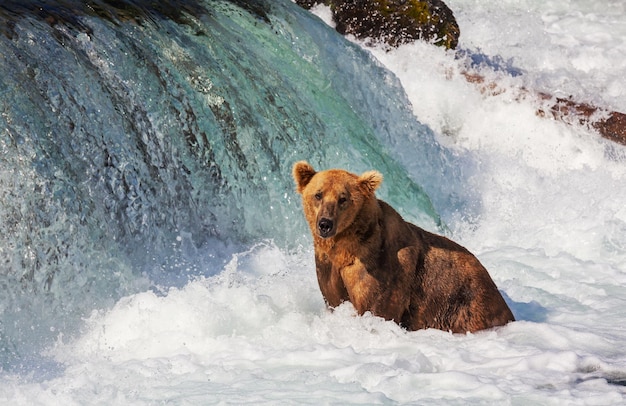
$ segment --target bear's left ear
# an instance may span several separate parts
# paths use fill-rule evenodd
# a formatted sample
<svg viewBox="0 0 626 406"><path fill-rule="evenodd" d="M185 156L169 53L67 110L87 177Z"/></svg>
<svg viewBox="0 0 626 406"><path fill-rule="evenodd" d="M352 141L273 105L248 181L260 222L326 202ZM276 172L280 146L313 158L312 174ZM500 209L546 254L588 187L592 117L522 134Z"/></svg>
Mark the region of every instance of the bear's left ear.
<svg viewBox="0 0 626 406"><path fill-rule="evenodd" d="M300 161L294 164L292 173L294 180L296 184L296 188L297 192L301 194L304 189L309 182L316 173L314 169L308 162L304 161Z"/></svg>
<svg viewBox="0 0 626 406"><path fill-rule="evenodd" d="M378 187L379 187L383 180L383 176L380 172L371 170L373 171L368 171L359 176L358 181L359 186L367 193L373 194Z"/></svg>

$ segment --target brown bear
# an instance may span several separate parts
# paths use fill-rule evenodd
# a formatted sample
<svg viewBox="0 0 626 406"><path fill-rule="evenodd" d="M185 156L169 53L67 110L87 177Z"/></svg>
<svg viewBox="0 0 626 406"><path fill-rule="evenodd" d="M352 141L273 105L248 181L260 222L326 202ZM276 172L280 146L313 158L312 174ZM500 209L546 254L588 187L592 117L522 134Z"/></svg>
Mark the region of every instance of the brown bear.
<svg viewBox="0 0 626 406"><path fill-rule="evenodd" d="M444 237L426 231L405 221L390 205L376 198L375 191L384 179L378 171L368 171L359 176L344 170L334 169L317 172L305 160L294 164L293 173L297 191L302 197L304 213L313 235L317 276L321 292L328 306L333 308L349 300L360 315L368 311L373 314L395 322L410 330L434 328L455 333L475 332L514 321L514 317L485 268L467 249Z"/></svg>

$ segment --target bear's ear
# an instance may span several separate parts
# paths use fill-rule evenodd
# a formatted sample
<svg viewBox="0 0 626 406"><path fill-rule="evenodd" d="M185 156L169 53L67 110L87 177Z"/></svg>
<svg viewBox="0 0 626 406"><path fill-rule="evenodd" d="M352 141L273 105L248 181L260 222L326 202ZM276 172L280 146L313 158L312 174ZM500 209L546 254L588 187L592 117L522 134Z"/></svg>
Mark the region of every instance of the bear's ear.
<svg viewBox="0 0 626 406"><path fill-rule="evenodd" d="M301 161L294 164L293 169L293 177L296 184L296 188L297 192L301 194L304 189L309 182L316 173L313 167L305 161Z"/></svg>
<svg viewBox="0 0 626 406"><path fill-rule="evenodd" d="M364 192L373 194L378 187L379 187L383 180L383 176L380 172L371 170L373 171L368 171L359 176L358 181L359 186L363 189Z"/></svg>

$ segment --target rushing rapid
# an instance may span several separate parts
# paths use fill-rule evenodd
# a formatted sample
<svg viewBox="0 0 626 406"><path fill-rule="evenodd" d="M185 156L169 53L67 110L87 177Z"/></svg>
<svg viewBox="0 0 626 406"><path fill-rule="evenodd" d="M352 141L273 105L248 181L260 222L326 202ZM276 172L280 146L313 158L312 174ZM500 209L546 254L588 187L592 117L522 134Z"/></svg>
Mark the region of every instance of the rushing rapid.
<svg viewBox="0 0 626 406"><path fill-rule="evenodd" d="M0 175L0 283L0 403L23 404L495 404L622 404L626 397L626 317L626 150L581 125L552 120L536 114L547 101L520 93L546 92L626 113L626 11L622 2L448 0L462 30L457 53L420 42L391 50L353 42L335 33L324 6L309 13L288 1L208 1L175 1L182 14L140 7L132 14L77 12L72 19L60 8L37 13L1 8L6 27L0 35L1 146ZM451 237L468 247L486 267L518 320L504 327L463 336L432 330L411 332L367 314L359 318L349 303L327 312L315 278L312 246L290 175L291 164L305 158L319 168L340 167L356 172L375 168L386 177L380 194L408 220ZM469 70L497 84L498 92L485 92L463 74Z"/></svg>

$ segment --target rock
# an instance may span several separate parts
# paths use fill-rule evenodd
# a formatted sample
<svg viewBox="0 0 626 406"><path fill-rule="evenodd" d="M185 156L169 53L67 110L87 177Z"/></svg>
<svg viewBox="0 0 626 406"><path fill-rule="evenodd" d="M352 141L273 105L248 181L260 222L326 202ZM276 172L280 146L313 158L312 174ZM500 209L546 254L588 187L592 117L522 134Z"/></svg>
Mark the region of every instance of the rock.
<svg viewBox="0 0 626 406"><path fill-rule="evenodd" d="M609 111L607 117L593 123L592 126L597 129L602 136L614 142L624 145L626 145L626 114L614 111Z"/></svg>
<svg viewBox="0 0 626 406"><path fill-rule="evenodd" d="M536 114L541 117L556 119L570 125L580 125L596 132L601 136L609 140L622 145L626 145L626 114L593 105L589 103L577 101L570 97L557 97L546 92L534 92L525 88L509 89L515 93L512 99L521 100L531 97L540 101L542 105L537 109ZM462 74L468 82L475 84L483 95L495 96L507 91L494 82L487 81L484 76L476 73L463 72Z"/></svg>
<svg viewBox="0 0 626 406"><path fill-rule="evenodd" d="M460 30L452 12L443 1L439 0L304 0L296 0L297 4L308 9L316 4L323 3L331 7L337 31L342 34L351 34L360 39L369 39L375 42L382 42L394 47L417 40L425 40L452 50L457 47Z"/></svg>
<svg viewBox="0 0 626 406"><path fill-rule="evenodd" d="M567 123L576 123L594 129L603 137L619 144L626 145L626 114L597 107L587 103L574 101L571 97L567 98L558 98L549 109L549 114L554 118ZM545 99L555 100L554 98L541 92L540 96ZM545 110L541 109L537 112L541 116L547 115Z"/></svg>

